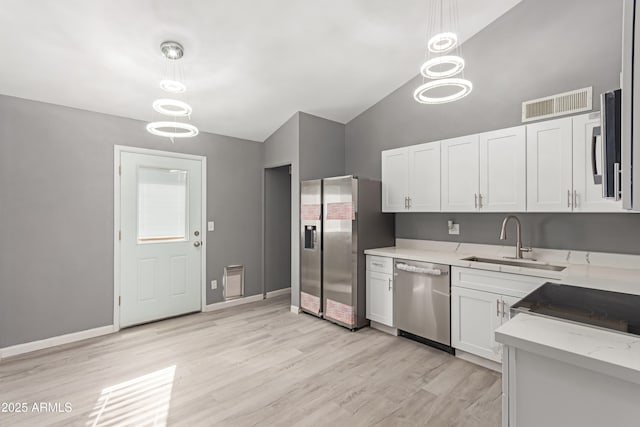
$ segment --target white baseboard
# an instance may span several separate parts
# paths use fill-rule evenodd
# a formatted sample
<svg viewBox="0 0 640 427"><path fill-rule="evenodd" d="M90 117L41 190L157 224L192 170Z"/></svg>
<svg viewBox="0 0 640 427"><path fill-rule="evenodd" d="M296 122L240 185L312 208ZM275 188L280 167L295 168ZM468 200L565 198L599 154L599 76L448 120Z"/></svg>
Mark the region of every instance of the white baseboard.
<svg viewBox="0 0 640 427"><path fill-rule="evenodd" d="M216 311L240 305L246 304L263 300L264 298L262 294L234 299L228 301L224 301L211 304L205 306L203 312L207 312Z"/></svg>
<svg viewBox="0 0 640 427"><path fill-rule="evenodd" d="M62 345L110 334L116 332L114 325L110 325L77 332L26 343L16 345L4 348L0 348L0 360L13 356L27 353Z"/></svg>
<svg viewBox="0 0 640 427"><path fill-rule="evenodd" d="M290 309L292 313L297 314L301 313L300 312L300 308L297 306L291 305Z"/></svg>
<svg viewBox="0 0 640 427"><path fill-rule="evenodd" d="M489 360L482 357L478 356L456 349L456 357L475 364L498 372L502 372L502 366L500 363Z"/></svg>
<svg viewBox="0 0 640 427"><path fill-rule="evenodd" d="M266 298L271 298L283 295L290 294L291 292L291 288L289 287L287 288L285 288L268 292L267 291Z"/></svg>

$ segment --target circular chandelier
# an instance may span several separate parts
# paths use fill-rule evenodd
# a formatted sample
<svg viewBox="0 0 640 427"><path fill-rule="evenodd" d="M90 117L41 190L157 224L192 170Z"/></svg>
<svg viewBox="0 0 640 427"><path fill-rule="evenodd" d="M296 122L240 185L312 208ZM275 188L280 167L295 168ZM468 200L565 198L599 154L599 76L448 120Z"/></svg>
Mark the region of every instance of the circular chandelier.
<svg viewBox="0 0 640 427"><path fill-rule="evenodd" d="M471 82L465 79L453 78L447 79L435 80L424 83L414 91L414 97L418 102L426 104L439 104L451 102L458 100L466 96L472 91L473 87ZM458 88L458 91L446 96L427 96L426 94L431 90L448 87Z"/></svg>
<svg viewBox="0 0 640 427"><path fill-rule="evenodd" d="M433 35L428 39L424 62L420 68L420 73L423 78L423 82L414 92L413 96L416 101L423 104L441 104L455 101L463 98L473 91L473 84L464 77L465 62L462 56L462 50L457 33L458 15L457 0L430 0L429 20L428 33ZM441 89L453 89L455 92L444 95L439 95Z"/></svg>
<svg viewBox="0 0 640 427"><path fill-rule="evenodd" d="M155 100L152 104L152 108L158 113L164 116L169 116L172 120L161 120L152 122L147 124L146 128L148 132L156 136L167 137L174 143L174 138L189 138L198 135L199 131L197 127L189 123L178 121L178 118L190 118L192 111L192 107L186 102L181 100L165 98ZM160 49L166 60L166 64L165 73L166 77L159 82L159 87L164 91L171 94L181 94L186 92L186 86L184 82L184 72L176 61L184 56L184 49L180 43L173 41L165 41L160 45Z"/></svg>
<svg viewBox="0 0 640 427"><path fill-rule="evenodd" d="M173 138L187 138L196 136L199 132L196 126L187 123L168 121L158 121L149 123L146 127L148 132L157 136Z"/></svg>

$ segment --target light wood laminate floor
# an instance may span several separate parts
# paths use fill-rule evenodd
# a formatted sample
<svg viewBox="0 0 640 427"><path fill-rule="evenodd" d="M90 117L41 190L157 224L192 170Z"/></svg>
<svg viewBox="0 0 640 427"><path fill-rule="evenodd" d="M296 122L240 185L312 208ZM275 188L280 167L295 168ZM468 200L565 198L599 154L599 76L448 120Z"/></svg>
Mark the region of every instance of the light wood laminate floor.
<svg viewBox="0 0 640 427"><path fill-rule="evenodd" d="M0 402L25 402L28 406L27 413L0 413L0 426L78 425L83 426L147 425L298 426L499 426L501 418L501 380L499 374L455 358L445 353L406 339L390 336L369 328L354 332L304 314L297 315L290 312L289 299L285 296L211 313L200 313L132 328L111 335L3 361L0 365ZM37 413L32 406L41 402L53 404ZM64 412L67 401L72 411Z"/></svg>

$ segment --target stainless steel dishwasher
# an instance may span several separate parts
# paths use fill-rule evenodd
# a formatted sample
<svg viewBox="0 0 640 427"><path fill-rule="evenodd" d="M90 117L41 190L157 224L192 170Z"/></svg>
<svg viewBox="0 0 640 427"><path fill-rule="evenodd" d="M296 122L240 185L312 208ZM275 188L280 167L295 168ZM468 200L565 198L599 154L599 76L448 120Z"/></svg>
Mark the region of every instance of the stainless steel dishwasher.
<svg viewBox="0 0 640 427"><path fill-rule="evenodd" d="M437 264L396 259L394 263L394 324L401 334L452 353L454 352L451 346L450 291L450 266Z"/></svg>

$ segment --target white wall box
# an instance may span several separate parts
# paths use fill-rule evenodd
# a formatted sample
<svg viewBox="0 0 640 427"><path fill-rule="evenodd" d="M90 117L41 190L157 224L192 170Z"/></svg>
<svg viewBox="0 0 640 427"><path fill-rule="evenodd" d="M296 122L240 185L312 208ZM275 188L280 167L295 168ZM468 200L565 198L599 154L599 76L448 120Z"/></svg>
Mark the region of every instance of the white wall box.
<svg viewBox="0 0 640 427"><path fill-rule="evenodd" d="M366 288L366 318L389 327L393 327L393 259L389 258L367 255Z"/></svg>
<svg viewBox="0 0 640 427"><path fill-rule="evenodd" d="M441 206L443 212L473 212L478 210L479 196L478 192L479 186L479 139L478 134L441 141L442 159L442 199Z"/></svg>
<svg viewBox="0 0 640 427"><path fill-rule="evenodd" d="M516 275L512 274L454 267L452 271L452 305L451 309L452 327L452 347L497 362L501 362L502 356L502 346L494 340L494 331L505 322L510 319L510 306L547 281L549 279L536 277Z"/></svg>
<svg viewBox="0 0 640 427"><path fill-rule="evenodd" d="M570 117L527 125L527 210L531 212L572 212L573 189L572 182L572 120Z"/></svg>
<svg viewBox="0 0 640 427"><path fill-rule="evenodd" d="M434 142L397 149L382 152L382 177L383 195L382 208L383 212L440 212L440 142Z"/></svg>

